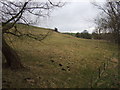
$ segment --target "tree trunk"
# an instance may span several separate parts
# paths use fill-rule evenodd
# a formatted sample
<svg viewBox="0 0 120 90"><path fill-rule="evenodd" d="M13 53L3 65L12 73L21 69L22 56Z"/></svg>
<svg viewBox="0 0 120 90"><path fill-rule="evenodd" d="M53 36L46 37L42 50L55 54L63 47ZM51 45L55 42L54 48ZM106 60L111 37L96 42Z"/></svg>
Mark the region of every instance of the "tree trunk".
<svg viewBox="0 0 120 90"><path fill-rule="evenodd" d="M23 66L21 63L20 59L18 55L6 42L3 36L2 41L2 52L5 57L8 67L10 67L12 69L21 69Z"/></svg>

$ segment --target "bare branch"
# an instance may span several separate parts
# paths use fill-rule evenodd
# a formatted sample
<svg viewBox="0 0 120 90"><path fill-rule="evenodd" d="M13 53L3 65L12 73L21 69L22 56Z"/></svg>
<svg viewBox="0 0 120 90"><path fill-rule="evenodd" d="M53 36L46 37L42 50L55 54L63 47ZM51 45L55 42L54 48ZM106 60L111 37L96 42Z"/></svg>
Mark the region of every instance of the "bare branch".
<svg viewBox="0 0 120 90"><path fill-rule="evenodd" d="M25 36L36 40L41 41L45 39L50 33L50 31L46 32L48 33L44 35L43 34L35 35L30 33L24 34L20 32L19 33L19 34L14 33L9 31L7 31L6 34L10 34L15 36L18 37L24 37ZM18 32L17 30L16 32Z"/></svg>
<svg viewBox="0 0 120 90"><path fill-rule="evenodd" d="M13 17L6 22L5 22L3 26L7 24L11 21L18 17L22 12L23 14L24 9L26 6L28 2L25 2L23 8L18 12L20 13L15 14L17 15Z"/></svg>

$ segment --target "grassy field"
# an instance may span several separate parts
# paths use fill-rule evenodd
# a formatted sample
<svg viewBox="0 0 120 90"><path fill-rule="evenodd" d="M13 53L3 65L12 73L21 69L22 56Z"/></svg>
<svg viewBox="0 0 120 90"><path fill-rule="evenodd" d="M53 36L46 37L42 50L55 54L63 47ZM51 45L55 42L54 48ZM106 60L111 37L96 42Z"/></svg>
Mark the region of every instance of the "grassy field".
<svg viewBox="0 0 120 90"><path fill-rule="evenodd" d="M14 48L19 55L24 66L28 68L27 70L13 71L7 68L3 68L3 87L20 88L69 88L90 88L92 83L94 82L94 80L98 75L97 68L107 61L109 60L108 66L104 72L101 76L101 77L93 87L103 88L108 87L108 88L113 87L118 87L118 64L118 49L117 45L104 41L100 40L100 41L96 40L84 39L77 38L72 36L59 33L47 29L29 26L30 27L23 25L18 25L19 30L21 30L25 33L27 33L23 30L26 30L33 33L38 35L41 34L46 34L49 30L50 34L41 42L27 37L18 38L13 36L7 35L6 34L6 39L9 44Z"/></svg>

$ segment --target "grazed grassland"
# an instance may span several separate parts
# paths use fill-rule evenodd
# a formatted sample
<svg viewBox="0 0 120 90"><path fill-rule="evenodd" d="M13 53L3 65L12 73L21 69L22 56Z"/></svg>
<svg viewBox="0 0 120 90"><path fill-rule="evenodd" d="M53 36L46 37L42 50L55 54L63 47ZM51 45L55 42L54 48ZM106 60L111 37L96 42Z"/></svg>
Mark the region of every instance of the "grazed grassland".
<svg viewBox="0 0 120 90"><path fill-rule="evenodd" d="M18 38L13 36L7 36L6 34L6 39L9 44L17 51L20 57L22 62L29 70L23 70L15 72L7 68L3 68L3 87L14 87L21 88L19 87L28 88L66 88L64 87L69 88L67 87L74 88L85 88L91 87L91 77L97 77L97 68L102 64L108 60L110 60L110 61L106 70L103 74L101 78L98 82L96 86L95 84L94 87L117 87L118 85L117 81L118 75L118 70L117 66L118 60L117 55L118 57L118 49L117 45L109 43L110 42L103 41L83 39L77 38L72 36L54 32L54 31L46 29L34 27L30 26L28 27L24 25L18 25L19 30L22 30L25 34L25 29L30 32L38 35L41 34L45 34L49 31L50 32L49 36L42 41L40 42L27 37ZM115 59L116 61L113 60Z"/></svg>

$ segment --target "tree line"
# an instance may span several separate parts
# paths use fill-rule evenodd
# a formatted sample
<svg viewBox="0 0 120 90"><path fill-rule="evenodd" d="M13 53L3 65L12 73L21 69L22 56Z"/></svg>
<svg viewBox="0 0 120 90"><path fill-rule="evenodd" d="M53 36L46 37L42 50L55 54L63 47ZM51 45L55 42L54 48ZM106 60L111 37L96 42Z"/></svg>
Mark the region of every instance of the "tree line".
<svg viewBox="0 0 120 90"><path fill-rule="evenodd" d="M75 33L63 33L66 34L71 35L77 37L78 38L91 39L104 40L112 42L115 42L115 41L113 37L113 33L108 32L106 33L98 33L98 31L96 30L91 33L90 33L86 30L82 31L80 34L79 32ZM117 38L118 38L118 37L117 36ZM114 41L113 41L113 40L114 40Z"/></svg>
<svg viewBox="0 0 120 90"><path fill-rule="evenodd" d="M107 2L102 5L100 5L94 2L93 5L98 8L101 12L95 19L95 24L97 25L96 27L96 31L94 31L98 34L98 38L108 40L114 43L120 44L120 1L105 1Z"/></svg>
<svg viewBox="0 0 120 90"><path fill-rule="evenodd" d="M84 31L80 33L76 33L75 36L80 38L93 39L97 39L101 40L99 39L110 41L110 42L120 44L120 1L111 1L107 0L109 1L105 0L107 1L101 5L101 4L94 2L92 3L95 7L99 9L100 11L99 15L94 19L96 26L96 27L95 31L91 34L88 33L87 30L84 30Z"/></svg>

